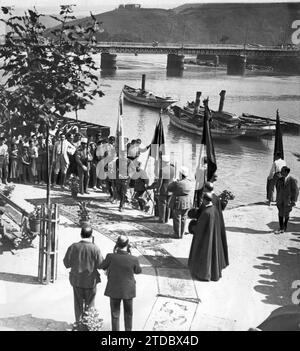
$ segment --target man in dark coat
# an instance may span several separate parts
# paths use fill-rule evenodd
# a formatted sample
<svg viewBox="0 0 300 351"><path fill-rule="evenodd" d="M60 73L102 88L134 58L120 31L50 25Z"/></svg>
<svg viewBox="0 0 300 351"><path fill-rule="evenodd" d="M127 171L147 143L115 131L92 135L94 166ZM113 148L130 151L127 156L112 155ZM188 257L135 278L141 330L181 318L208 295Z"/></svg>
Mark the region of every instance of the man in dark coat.
<svg viewBox="0 0 300 351"><path fill-rule="evenodd" d="M287 226L289 219L289 215L296 203L298 196L299 192L298 188L297 181L294 177L290 176L290 169L286 166L281 167L281 176L278 180L276 184L276 189L277 193L276 200L278 211L279 225L279 229L274 233L279 234L284 232L287 230Z"/></svg>
<svg viewBox="0 0 300 351"><path fill-rule="evenodd" d="M90 174L91 163L93 159L93 158L88 147L87 146L87 142L88 142L87 138L82 138L81 141L81 146L76 150L75 157L77 165L77 169L79 178L79 190L82 195L87 194L89 194L88 189L89 180Z"/></svg>
<svg viewBox="0 0 300 351"><path fill-rule="evenodd" d="M199 280L208 281L218 281L222 275L222 271L226 266L226 264L222 242L221 233L220 217L218 209L212 204L212 195L209 193L204 193L203 198L203 206L205 207L202 211L198 220L192 230L193 236L188 262L188 266L190 270L192 277Z"/></svg>
<svg viewBox="0 0 300 351"><path fill-rule="evenodd" d="M138 274L141 273L141 268L139 264L138 259L130 254L129 241L126 236L119 236L113 253L107 255L101 265L101 269L107 270L107 276L108 280L105 292L106 296L110 297L112 331L119 331L120 304L123 299L125 330L126 331L132 331L133 301L133 299L136 295L136 284L134 274Z"/></svg>
<svg viewBox="0 0 300 351"><path fill-rule="evenodd" d="M103 259L100 249L95 244L91 242L92 234L92 228L88 227L84 227L81 231L82 240L80 242L72 244L67 251L63 261L66 268L71 268L69 279L74 291L74 305L76 322L78 322L81 316L86 309L94 306L96 293L96 286L100 281L100 276L98 270Z"/></svg>
<svg viewBox="0 0 300 351"><path fill-rule="evenodd" d="M168 187L167 190L172 193L170 201L169 206L172 211L173 224L174 234L175 238L181 238L185 231L185 228L188 210L192 207L193 203L193 186L192 182L188 177L188 171L187 167L182 166L180 172L180 180L172 182Z"/></svg>

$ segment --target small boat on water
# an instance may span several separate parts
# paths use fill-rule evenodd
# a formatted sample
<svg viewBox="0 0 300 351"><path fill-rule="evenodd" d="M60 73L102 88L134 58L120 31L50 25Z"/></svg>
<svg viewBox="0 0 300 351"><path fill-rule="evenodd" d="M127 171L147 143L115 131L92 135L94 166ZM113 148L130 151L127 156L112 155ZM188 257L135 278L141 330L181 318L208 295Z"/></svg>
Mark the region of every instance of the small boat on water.
<svg viewBox="0 0 300 351"><path fill-rule="evenodd" d="M203 120L202 116L198 115L194 115L194 118L184 113L175 113L179 111L175 109L168 109L167 113L170 118L170 124L186 132L202 136L203 128ZM218 121L211 121L210 128L212 136L216 138L229 139L236 138L245 135L245 131L237 127L239 126L231 126L222 122Z"/></svg>
<svg viewBox="0 0 300 351"><path fill-rule="evenodd" d="M127 85L124 85L123 89L124 99L130 102L141 105L159 109L165 109L172 104L178 101L179 100L176 100L171 97L164 97L156 95L150 91L146 91L145 88L145 75L143 75L142 80L142 87L140 88L134 88Z"/></svg>

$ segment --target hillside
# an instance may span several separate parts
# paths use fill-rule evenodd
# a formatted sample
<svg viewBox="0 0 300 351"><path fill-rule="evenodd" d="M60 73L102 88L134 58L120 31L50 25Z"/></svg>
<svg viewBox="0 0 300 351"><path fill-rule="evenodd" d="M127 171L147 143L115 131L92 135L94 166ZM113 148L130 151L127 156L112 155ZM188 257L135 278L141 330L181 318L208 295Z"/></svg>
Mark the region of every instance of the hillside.
<svg viewBox="0 0 300 351"><path fill-rule="evenodd" d="M289 42L292 31L291 24L294 20L300 18L300 3L274 3L272 4L187 4L171 10L142 8L138 9L120 9L96 15L98 21L103 22L104 32L98 34L98 40L107 41L118 41L151 42L155 40L161 43L165 42L192 43L219 43L226 42L234 44L240 44L245 42L268 45L275 45ZM87 23L88 18L73 21L82 24Z"/></svg>

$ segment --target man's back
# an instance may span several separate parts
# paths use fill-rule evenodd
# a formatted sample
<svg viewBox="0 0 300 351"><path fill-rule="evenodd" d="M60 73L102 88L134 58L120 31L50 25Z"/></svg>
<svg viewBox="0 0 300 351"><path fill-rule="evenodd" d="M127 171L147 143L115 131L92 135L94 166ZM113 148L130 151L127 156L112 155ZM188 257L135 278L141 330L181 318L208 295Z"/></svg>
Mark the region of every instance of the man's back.
<svg viewBox="0 0 300 351"><path fill-rule="evenodd" d="M276 198L277 203L284 203L288 204L291 202L296 202L298 197L299 192L298 187L297 181L294 177L290 176L289 176L285 178L287 179L281 178L279 179L277 183L277 200Z"/></svg>
<svg viewBox="0 0 300 351"><path fill-rule="evenodd" d="M102 262L103 258L99 248L94 244L87 241L83 240L79 242L72 244L68 249L64 259L64 264L66 268L71 268L70 275L70 282L72 286L87 288L93 288L100 280L100 276L97 270Z"/></svg>
<svg viewBox="0 0 300 351"><path fill-rule="evenodd" d="M101 269L107 269L107 275L108 281L107 286L105 291L105 295L114 298L126 299L130 299L136 296L135 280L134 275L141 273L141 268L138 261L136 257L131 255L125 251L120 250L116 253L110 254L109 253L101 265Z"/></svg>

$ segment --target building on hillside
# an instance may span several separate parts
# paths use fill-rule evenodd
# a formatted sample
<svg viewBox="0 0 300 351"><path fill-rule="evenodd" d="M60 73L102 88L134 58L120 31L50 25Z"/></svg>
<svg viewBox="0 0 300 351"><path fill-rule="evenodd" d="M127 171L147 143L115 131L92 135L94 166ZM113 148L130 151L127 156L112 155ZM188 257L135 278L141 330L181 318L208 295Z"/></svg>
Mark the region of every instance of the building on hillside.
<svg viewBox="0 0 300 351"><path fill-rule="evenodd" d="M119 4L119 9L125 9L123 8L128 9L136 9L141 8L141 4L121 4L120 6Z"/></svg>

